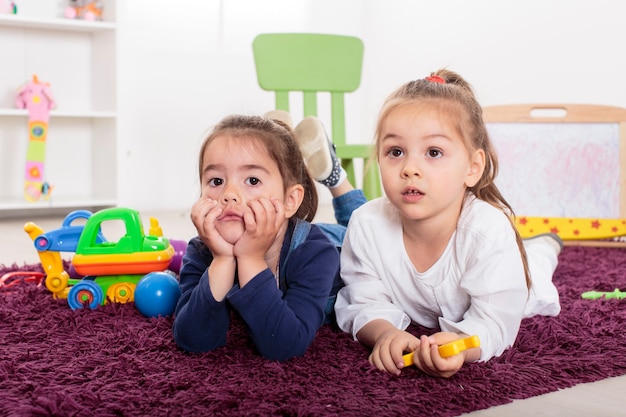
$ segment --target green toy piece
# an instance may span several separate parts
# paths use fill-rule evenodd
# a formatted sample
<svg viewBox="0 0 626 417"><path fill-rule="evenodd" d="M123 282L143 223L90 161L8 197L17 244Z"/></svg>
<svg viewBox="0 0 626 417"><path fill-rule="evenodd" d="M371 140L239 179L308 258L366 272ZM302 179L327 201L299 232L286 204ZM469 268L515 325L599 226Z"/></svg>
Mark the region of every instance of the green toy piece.
<svg viewBox="0 0 626 417"><path fill-rule="evenodd" d="M609 299L622 299L626 298L626 292L622 292L617 287L614 291L610 292L588 291L583 293L582 296L583 299L589 299L593 300L602 298Z"/></svg>

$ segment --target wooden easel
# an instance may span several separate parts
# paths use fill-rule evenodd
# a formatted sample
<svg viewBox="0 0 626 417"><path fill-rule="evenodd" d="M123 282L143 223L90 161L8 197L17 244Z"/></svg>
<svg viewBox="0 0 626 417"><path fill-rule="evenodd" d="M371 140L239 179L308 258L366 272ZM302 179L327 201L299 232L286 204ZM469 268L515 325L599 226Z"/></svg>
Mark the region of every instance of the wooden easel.
<svg viewBox="0 0 626 417"><path fill-rule="evenodd" d="M626 219L626 109L612 106L579 104L518 104L514 105L503 105L484 107L483 112L484 123L509 123L513 124L526 123L550 123L554 124L577 123L614 123L618 125L619 133L618 137L619 145L619 170L616 174L619 178L619 219ZM572 246L621 247L626 247L626 242L614 240L610 237L597 238L583 232L576 236L571 234L562 236L565 245ZM566 219L546 213L546 219L550 219L562 221ZM517 213L516 223L526 213ZM581 221L581 218L572 218L573 221ZM550 232L549 228L540 232ZM610 222L617 219L605 219ZM506 195L506 190L500 190ZM524 233L530 233L527 229Z"/></svg>

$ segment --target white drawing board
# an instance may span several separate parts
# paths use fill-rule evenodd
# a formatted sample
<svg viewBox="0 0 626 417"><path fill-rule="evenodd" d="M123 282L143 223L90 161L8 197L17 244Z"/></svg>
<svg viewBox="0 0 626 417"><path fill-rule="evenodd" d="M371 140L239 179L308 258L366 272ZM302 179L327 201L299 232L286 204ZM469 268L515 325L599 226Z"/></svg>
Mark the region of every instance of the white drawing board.
<svg viewBox="0 0 626 417"><path fill-rule="evenodd" d="M626 140L626 109L608 106L571 104L525 104L484 107L484 117L490 137L498 154L499 174L495 182L518 216L596 218L626 218L625 164Z"/></svg>

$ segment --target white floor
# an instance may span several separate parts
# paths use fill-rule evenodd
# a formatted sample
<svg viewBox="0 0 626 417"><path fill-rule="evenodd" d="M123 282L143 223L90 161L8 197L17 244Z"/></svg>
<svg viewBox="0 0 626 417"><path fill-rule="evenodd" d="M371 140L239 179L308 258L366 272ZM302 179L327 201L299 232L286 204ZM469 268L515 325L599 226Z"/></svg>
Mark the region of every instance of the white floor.
<svg viewBox="0 0 626 417"><path fill-rule="evenodd" d="M626 389L626 376L612 378L589 384L583 384L557 392L514 402L509 404L467 414L465 416L482 417L510 416L515 417L537 416L566 416L570 417L607 416L626 416L626 406L624 400ZM46 231L60 228L63 219L58 217L48 218L31 218L25 217L16 219L0 219L0 265L25 264L38 263L39 259L32 242L23 229L25 222L32 221ZM141 213L145 230L149 227L149 216L158 219L164 235L172 239L187 240L196 234L190 220L188 212L173 212L151 213ZM324 221L332 221L332 209L323 206L317 219ZM423 414L428 414L426 410L422 410ZM416 414L420 414L420 410L416 410Z"/></svg>

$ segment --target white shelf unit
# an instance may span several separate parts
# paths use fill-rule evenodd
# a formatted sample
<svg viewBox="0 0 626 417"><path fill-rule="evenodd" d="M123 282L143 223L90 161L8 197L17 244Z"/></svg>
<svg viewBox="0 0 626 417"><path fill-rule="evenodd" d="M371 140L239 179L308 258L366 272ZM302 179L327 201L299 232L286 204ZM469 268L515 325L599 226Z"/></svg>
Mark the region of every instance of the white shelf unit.
<svg viewBox="0 0 626 417"><path fill-rule="evenodd" d="M116 205L117 187L117 135L116 92L117 69L115 0L105 0L103 21L70 20L63 17L63 3L46 0L30 0L14 15L0 14L0 49L6 58L0 68L0 179L0 218L49 214L62 214L78 208L93 210ZM45 179L53 186L50 198L33 203L26 201L23 195L24 172L28 142L28 112L15 107L14 98L21 87L36 74L41 82L49 83L57 105L51 112L46 144Z"/></svg>

